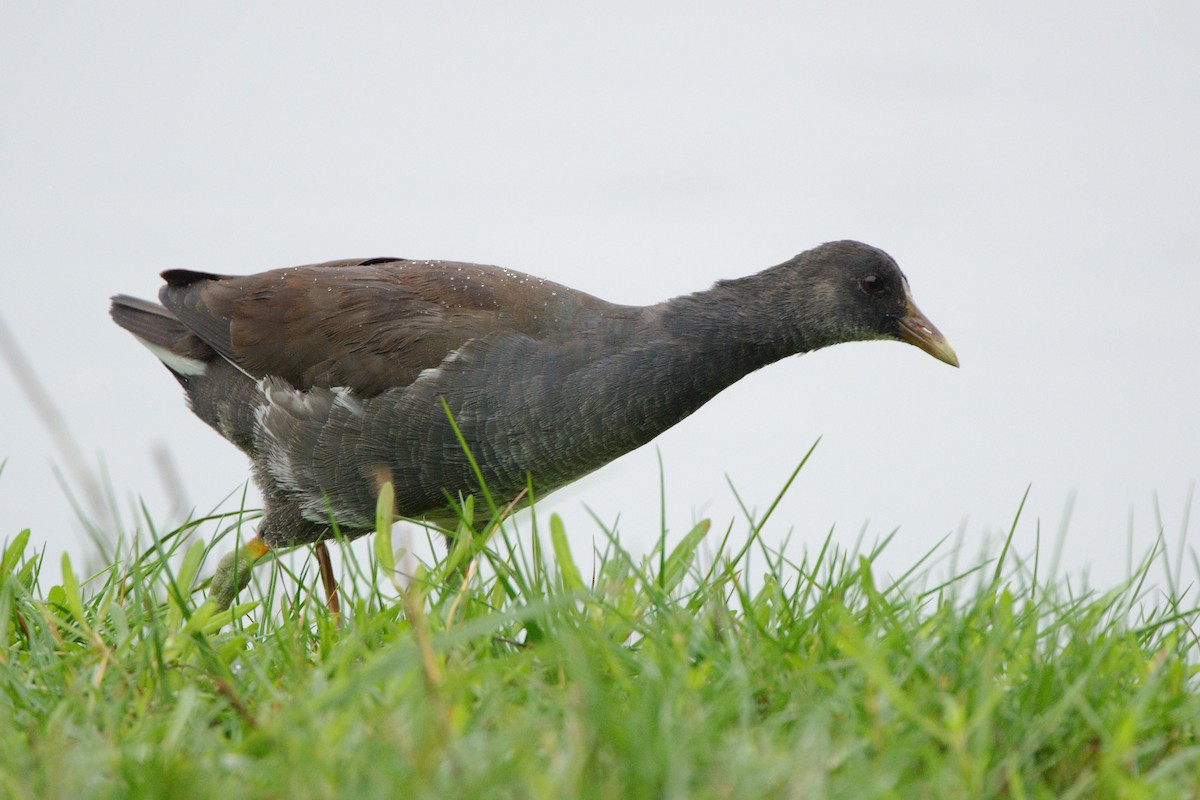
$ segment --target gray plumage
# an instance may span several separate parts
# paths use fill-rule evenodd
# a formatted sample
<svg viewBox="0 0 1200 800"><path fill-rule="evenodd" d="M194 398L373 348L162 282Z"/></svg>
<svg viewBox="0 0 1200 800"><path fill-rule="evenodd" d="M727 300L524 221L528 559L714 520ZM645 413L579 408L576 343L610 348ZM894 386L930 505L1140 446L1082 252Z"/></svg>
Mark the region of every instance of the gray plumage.
<svg viewBox="0 0 1200 800"><path fill-rule="evenodd" d="M502 268L452 262L375 259L332 262L237 277L179 270L166 271L160 306L125 296L113 297L112 318L154 350L182 385L195 414L250 456L265 502L259 534L271 547L319 540L328 535L330 518L351 538L373 530L378 491L390 481L398 515L448 523L454 518L446 498L478 493L477 481L445 415L443 398L498 502L511 501L531 482L539 498L651 440L749 372L790 355L856 339L896 339L911 342L947 363L958 364L947 342L913 305L905 278L889 255L858 242L833 242L750 277L721 282L709 290L645 307L617 305L542 279Z"/></svg>

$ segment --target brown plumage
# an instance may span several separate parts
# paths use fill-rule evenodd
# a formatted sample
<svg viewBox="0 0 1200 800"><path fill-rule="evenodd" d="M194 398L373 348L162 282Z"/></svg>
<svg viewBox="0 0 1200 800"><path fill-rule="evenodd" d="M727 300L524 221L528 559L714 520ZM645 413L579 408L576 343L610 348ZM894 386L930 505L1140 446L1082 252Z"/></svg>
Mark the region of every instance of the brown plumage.
<svg viewBox="0 0 1200 800"><path fill-rule="evenodd" d="M497 501L513 500L530 481L539 497L656 437L741 376L783 357L846 341L881 338L908 341L947 363L958 363L945 339L913 305L906 280L889 255L858 242L833 242L756 275L719 283L709 290L646 307L617 305L555 283L503 268L454 262L378 259L339 261L236 277L181 270L163 272L162 306L123 296L113 297L112 317L154 351L181 383L196 414L250 456L265 505L259 533L268 547L320 541L335 520L342 534L353 537L372 531L379 487L391 481L398 515L451 523L452 499L480 492L476 479L445 415L444 399Z"/></svg>

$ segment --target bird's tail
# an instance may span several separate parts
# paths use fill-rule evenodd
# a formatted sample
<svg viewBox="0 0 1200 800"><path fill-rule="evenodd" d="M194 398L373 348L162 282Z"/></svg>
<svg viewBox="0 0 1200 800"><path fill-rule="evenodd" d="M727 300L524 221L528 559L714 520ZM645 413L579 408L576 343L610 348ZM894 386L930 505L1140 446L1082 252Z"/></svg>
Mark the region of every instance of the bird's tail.
<svg viewBox="0 0 1200 800"><path fill-rule="evenodd" d="M118 325L128 331L145 346L181 381L194 376L203 375L208 365L219 354L192 333L167 309L155 303L126 295L115 295L111 300L110 316Z"/></svg>

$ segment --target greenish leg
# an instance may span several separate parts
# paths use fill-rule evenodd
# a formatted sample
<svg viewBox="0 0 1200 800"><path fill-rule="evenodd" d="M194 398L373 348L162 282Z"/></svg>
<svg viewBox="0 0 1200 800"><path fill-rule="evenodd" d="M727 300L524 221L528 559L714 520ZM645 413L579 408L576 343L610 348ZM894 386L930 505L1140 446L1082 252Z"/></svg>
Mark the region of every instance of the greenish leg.
<svg viewBox="0 0 1200 800"><path fill-rule="evenodd" d="M271 550L260 537L256 537L225 557L219 562L209 586L209 596L215 603L218 611L223 611L229 608L238 592L249 584L252 566Z"/></svg>

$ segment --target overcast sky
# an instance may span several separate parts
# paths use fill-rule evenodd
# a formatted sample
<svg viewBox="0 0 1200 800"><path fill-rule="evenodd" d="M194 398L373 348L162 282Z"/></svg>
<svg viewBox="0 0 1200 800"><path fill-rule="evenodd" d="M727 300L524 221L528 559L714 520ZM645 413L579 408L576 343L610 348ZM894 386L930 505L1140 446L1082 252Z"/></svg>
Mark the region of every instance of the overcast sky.
<svg viewBox="0 0 1200 800"><path fill-rule="evenodd" d="M963 362L957 371L899 343L856 343L781 362L743 380L656 441L547 500L579 543L599 536L588 507L641 550L659 528L658 454L664 461L667 523L675 537L706 515L721 529L740 516L725 476L761 511L818 436L816 452L767 530L768 541L817 546L833 525L839 542L900 530L884 564L898 572L941 537L962 527L970 553L1009 525L1027 485L1033 485L1015 548L1031 552L1039 528L1051 540L1072 494L1077 494L1063 565L1106 586L1124 577L1129 522L1139 555L1155 540L1154 494L1173 545L1200 462L1196 346L1200 289L1200 7L1193 3L935 3L344 4L206 3L6 4L0 15L0 265L0 318L23 347L92 464L103 464L125 511L140 498L162 525L173 513L153 448L167 446L189 503L205 511L247 480L245 459L186 410L180 389L153 357L106 317L111 293L154 296L166 267L242 273L342 257L394 256L479 261L525 270L620 303L649 303L763 269L823 241L854 237L888 250L905 269L918 304L947 335ZM5 365L0 365L0 540L26 527L53 553L86 549L53 473L54 443Z"/></svg>

